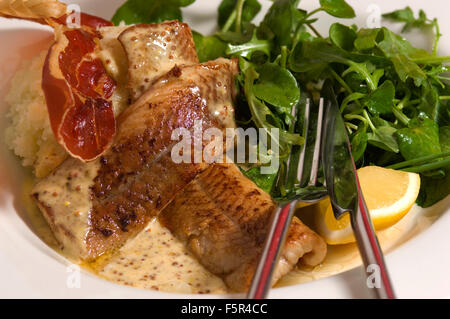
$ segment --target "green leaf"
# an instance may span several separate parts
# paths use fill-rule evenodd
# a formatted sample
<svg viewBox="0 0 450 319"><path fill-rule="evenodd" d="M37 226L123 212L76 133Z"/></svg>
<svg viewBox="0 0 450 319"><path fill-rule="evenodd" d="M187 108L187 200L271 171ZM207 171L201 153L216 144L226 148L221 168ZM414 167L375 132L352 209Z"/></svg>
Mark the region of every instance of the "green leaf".
<svg viewBox="0 0 450 319"><path fill-rule="evenodd" d="M255 31L256 27L252 24L248 22L243 22L241 28L241 32L229 31L224 32L222 31L217 32L216 35L220 39L225 42L228 42L235 45L238 44L242 44L250 41Z"/></svg>
<svg viewBox="0 0 450 319"><path fill-rule="evenodd" d="M424 11L420 9L419 13L418 18L415 18L412 10L409 6L405 8L381 15L385 18L397 22L405 22L403 27L402 32L406 32L412 28L425 28L433 26L433 24L427 17Z"/></svg>
<svg viewBox="0 0 450 319"><path fill-rule="evenodd" d="M439 139L442 152L446 152L450 151L450 126L443 126L439 128Z"/></svg>
<svg viewBox="0 0 450 319"><path fill-rule="evenodd" d="M282 68L277 64L271 63L267 63L255 69L259 74L258 80L253 87L253 91L256 97L274 106L281 108L281 113L290 114L292 107L298 103L300 98L300 91L295 78L287 69Z"/></svg>
<svg viewBox="0 0 450 319"><path fill-rule="evenodd" d="M398 54L402 54L410 58L423 58L430 57L430 53L425 50L416 48L411 45L411 43L395 33L384 27L381 29L383 33L383 39L378 44L381 50L389 57L394 56Z"/></svg>
<svg viewBox="0 0 450 319"><path fill-rule="evenodd" d="M357 34L357 37L354 43L355 48L360 51L372 49L376 46L376 40L378 35L380 31L380 29L360 29Z"/></svg>
<svg viewBox="0 0 450 319"><path fill-rule="evenodd" d="M150 1L146 0L129 0L117 9L111 21L117 26L122 20L127 24L152 23L159 23L168 20L177 20L182 21L182 14L180 8L185 7L193 3L196 0L154 0Z"/></svg>
<svg viewBox="0 0 450 319"><path fill-rule="evenodd" d="M363 101L365 106L367 106L370 112L375 115L384 114L389 114L393 112L391 108L393 105L393 101L395 97L395 88L391 80L387 80L380 86L376 90L372 92L366 97L365 97Z"/></svg>
<svg viewBox="0 0 450 319"><path fill-rule="evenodd" d="M362 70L365 78L372 76L367 68L368 63L382 67L389 65L389 61L385 58L366 54L357 54L346 51L333 44L328 42L324 39L314 38L313 40L300 42L294 49L289 58L289 67L296 72L305 72L312 69L316 69L320 66L325 67L332 63L340 63L348 65L355 68L355 72L361 73ZM364 61L359 63L355 61Z"/></svg>
<svg viewBox="0 0 450 319"><path fill-rule="evenodd" d="M347 26L343 25L339 23L335 23L330 27L329 36L331 41L338 47L347 51L352 51L354 46L352 46L357 36L355 31L351 28Z"/></svg>
<svg viewBox="0 0 450 319"><path fill-rule="evenodd" d="M253 167L253 168L246 170L242 170L241 168L241 171L244 175L250 179L259 187L263 190L268 193L270 193L274 184L277 174L277 172L276 172L272 174L261 174L261 168L259 167Z"/></svg>
<svg viewBox="0 0 450 319"><path fill-rule="evenodd" d="M335 17L342 18L353 18L355 17L355 13L352 7L343 0L320 0L321 7L329 14Z"/></svg>
<svg viewBox="0 0 450 319"><path fill-rule="evenodd" d="M414 48L409 42L384 27L382 28L384 39L378 43L378 46L387 57L391 58L392 62L399 77L404 82L409 78L413 79L416 86L420 86L427 77L423 71L416 63L411 60L411 58L422 57L426 57L430 54L424 50Z"/></svg>
<svg viewBox="0 0 450 319"><path fill-rule="evenodd" d="M400 79L404 82L409 78L413 79L416 86L421 86L426 79L426 75L418 65L410 60L409 58L402 54L397 54L391 58L398 75Z"/></svg>
<svg viewBox="0 0 450 319"><path fill-rule="evenodd" d="M275 0L265 16L261 24L260 29L268 29L274 36L275 47L279 47L284 46L291 47L293 34L297 27L300 20L306 15L301 11L297 10L299 0Z"/></svg>
<svg viewBox="0 0 450 319"><path fill-rule="evenodd" d="M362 157L366 149L368 141L368 134L367 134L365 126L361 126L356 132L353 136L351 140L351 144L352 154L355 162L358 162Z"/></svg>
<svg viewBox="0 0 450 319"><path fill-rule="evenodd" d="M259 40L256 35L255 31L250 41L246 43L237 45L227 44L226 54L228 55L238 57L243 57L251 60L251 57L255 52L260 51L264 53L270 58L270 41L266 40Z"/></svg>
<svg viewBox="0 0 450 319"><path fill-rule="evenodd" d="M278 143L280 154L285 155L290 151L289 145L302 145L304 141L303 137L297 134L286 131L282 125L277 125L281 120L274 114L264 102L260 100L255 96L253 88L255 80L257 80L259 76L253 65L242 58L240 58L240 62L241 70L244 74L244 91L249 107L252 118L252 120L258 128L264 128L268 129L275 128L279 128L279 143Z"/></svg>
<svg viewBox="0 0 450 319"><path fill-rule="evenodd" d="M393 20L399 22L410 22L414 20L414 14L411 8L409 6L404 9L397 10L389 13L386 13L382 15L384 18Z"/></svg>
<svg viewBox="0 0 450 319"><path fill-rule="evenodd" d="M193 37L195 44L198 57L200 62L204 62L216 59L219 57L225 57L226 55L225 51L227 47L226 43L222 41L216 36L212 35L213 36L204 36L197 32L193 30Z"/></svg>
<svg viewBox="0 0 450 319"><path fill-rule="evenodd" d="M439 100L439 93L437 88L431 84L429 80L428 80L423 83L420 92L420 103L417 107L417 109L423 112L431 119L435 121L439 120L440 110L440 106L441 104Z"/></svg>
<svg viewBox="0 0 450 319"><path fill-rule="evenodd" d="M424 208L429 207L435 204L446 197L450 194L450 169L448 168L444 170L445 174L443 178L439 179L430 177L425 177L421 174L421 187L419 195L417 200L417 204Z"/></svg>
<svg viewBox="0 0 450 319"><path fill-rule="evenodd" d="M235 8L238 0L222 0L218 8L218 24L220 28L222 28ZM242 10L242 18L241 22L249 22L253 20L253 19L258 13L261 9L261 4L256 0L245 0ZM233 28L233 26L230 27Z"/></svg>
<svg viewBox="0 0 450 319"><path fill-rule="evenodd" d="M439 141L439 128L435 122L424 116L418 116L420 117L410 120L408 128L399 129L396 134L398 139L399 147L400 152L405 159L408 160L424 156L432 155L441 153L441 149Z"/></svg>
<svg viewBox="0 0 450 319"><path fill-rule="evenodd" d="M433 205L437 202L441 200L450 194L450 166L444 169L445 176L439 179L421 176L421 188L418 200L418 204L423 207L428 207ZM444 126L439 128L439 136L440 144L442 152L450 151L450 126Z"/></svg>
<svg viewBox="0 0 450 319"><path fill-rule="evenodd" d="M345 64L348 62L347 53L343 50L334 45L331 44L322 39L315 39L311 41L306 41L298 44L295 48L289 59L289 67L296 72L305 72L320 65L326 67L330 63L337 62Z"/></svg>
<svg viewBox="0 0 450 319"><path fill-rule="evenodd" d="M399 148L395 134L398 129L388 125L384 125L386 126L381 126L376 128L375 132L368 133L368 142L373 145L377 147L385 150L389 152L399 153Z"/></svg>
<svg viewBox="0 0 450 319"><path fill-rule="evenodd" d="M352 61L348 61L349 68L341 75L345 76L351 72L355 72L359 74L366 82L370 90L373 91L377 89L379 80L384 74L384 69L376 69L372 63L368 62L357 63Z"/></svg>

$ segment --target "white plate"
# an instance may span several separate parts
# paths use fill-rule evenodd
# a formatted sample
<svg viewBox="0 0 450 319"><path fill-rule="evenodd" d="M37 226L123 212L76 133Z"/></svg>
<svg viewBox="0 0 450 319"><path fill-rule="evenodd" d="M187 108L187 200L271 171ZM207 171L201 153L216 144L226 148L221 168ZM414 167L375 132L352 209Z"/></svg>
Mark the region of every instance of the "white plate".
<svg viewBox="0 0 450 319"><path fill-rule="evenodd" d="M21 180L24 174L14 158L3 146L0 155L0 297L5 298L191 298L205 297L200 295L182 295L135 289L110 283L83 271L81 271L81 288L68 288L68 283L74 274L69 262L55 252L41 241L28 225L21 198ZM426 211L415 207L415 221L436 215L440 216L428 228L387 255L386 260L397 295L404 298L441 298L450 297L450 216L449 212L450 196ZM35 55L52 36L48 28L28 22L0 18L0 42L2 46L0 53L0 96L1 114L5 114L4 95L9 85L9 80L22 61ZM362 266L338 275L308 283L272 290L270 297L277 298L347 298L352 297L363 298L367 296ZM450 20L446 18L450 8L450 3L445 0L424 2L417 0L378 1L372 0L349 0L357 12L358 18L353 21L341 20L345 24L357 23L360 27L377 21L373 19L378 10L387 12L410 5L415 10L423 8L430 17L438 17L443 35L440 45L441 54L450 55ZM185 20L196 30L206 33L214 31L218 0L197 0L195 4L185 10ZM122 0L77 0L83 11L109 19ZM427 48L431 41L418 32L411 35L416 45ZM321 13L318 29L325 34L332 19ZM318 0L301 1L301 7L311 10L318 7ZM271 3L267 0L263 0L263 13ZM397 24L393 29L400 30ZM0 119L4 125L4 116Z"/></svg>

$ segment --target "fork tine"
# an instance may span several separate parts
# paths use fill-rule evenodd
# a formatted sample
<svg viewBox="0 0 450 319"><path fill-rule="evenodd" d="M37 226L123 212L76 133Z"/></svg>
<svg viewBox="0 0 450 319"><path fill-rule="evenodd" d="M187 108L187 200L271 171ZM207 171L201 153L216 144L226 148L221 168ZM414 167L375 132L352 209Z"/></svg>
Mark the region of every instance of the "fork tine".
<svg viewBox="0 0 450 319"><path fill-rule="evenodd" d="M317 184L318 171L319 167L320 159L320 153L322 134L323 127L322 122L323 122L324 104L324 99L320 98L318 113L317 124L317 128L314 148L312 164L308 186L313 186Z"/></svg>
<svg viewBox="0 0 450 319"><path fill-rule="evenodd" d="M302 147L299 159L297 170L297 178L298 184L295 186L300 186L301 184L305 163L306 146L307 144L309 126L310 108L310 101L309 97L306 101L305 108L303 126L303 131L304 143Z"/></svg>
<svg viewBox="0 0 450 319"><path fill-rule="evenodd" d="M288 178L291 167L291 162L293 155L292 149L291 147L291 151L288 157L286 164L286 174L284 182L285 186L288 182ZM299 104L296 104L292 107L291 112L291 116L294 118L298 117L297 116L297 105ZM296 123L292 124L295 126Z"/></svg>

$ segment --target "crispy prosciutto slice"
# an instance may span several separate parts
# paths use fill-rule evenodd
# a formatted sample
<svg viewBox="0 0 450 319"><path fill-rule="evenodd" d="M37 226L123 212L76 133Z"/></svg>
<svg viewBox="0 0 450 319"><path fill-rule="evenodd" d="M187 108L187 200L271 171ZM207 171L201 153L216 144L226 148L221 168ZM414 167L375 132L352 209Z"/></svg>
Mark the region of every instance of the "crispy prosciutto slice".
<svg viewBox="0 0 450 319"><path fill-rule="evenodd" d="M67 29L63 27L55 27L56 42L50 49L43 68L42 86L45 96L52 129L58 142L62 144L71 155L85 161L94 159L103 153L110 145L115 133L115 121L111 98L116 86L115 82L107 73L101 61L96 54L96 35L83 29Z"/></svg>
<svg viewBox="0 0 450 319"><path fill-rule="evenodd" d="M107 73L98 55L98 39L100 35L97 31L98 27L111 25L112 23L97 17L81 13L81 29L72 29L65 26L66 16L49 20L49 24L53 25L55 32L55 42L49 50L43 69L42 86L45 96L53 133L58 141L71 155L84 161L92 160L101 155L110 145L115 134L115 121L111 97L116 87L116 83Z"/></svg>
<svg viewBox="0 0 450 319"><path fill-rule="evenodd" d="M66 25L66 21L72 17L65 4L57 1L43 1L37 0L23 1L5 0L0 3L0 16L21 18L34 21L52 26L55 32L55 42L50 48L44 65L42 77L42 88L44 92L52 129L57 141L73 156L84 161L92 160L101 155L110 145L115 134L115 122L113 108L111 99L117 84L107 73L98 55L99 48L98 41L101 36L97 28L112 25L112 23L101 18L80 12L80 28L73 28Z"/></svg>

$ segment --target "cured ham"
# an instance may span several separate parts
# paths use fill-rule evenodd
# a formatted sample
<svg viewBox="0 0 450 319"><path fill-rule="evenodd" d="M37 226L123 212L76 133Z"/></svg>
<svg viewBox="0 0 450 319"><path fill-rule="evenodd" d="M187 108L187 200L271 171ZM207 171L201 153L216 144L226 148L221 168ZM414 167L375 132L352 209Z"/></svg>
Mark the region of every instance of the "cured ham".
<svg viewBox="0 0 450 319"><path fill-rule="evenodd" d="M57 28L55 32L56 36L56 42L50 49L45 62L43 71L42 86L45 96L52 129L58 140L72 156L86 161L94 159L100 155L111 145L115 132L115 121L111 98L116 86L115 82L107 73L101 61L96 55L96 36L82 29L66 30Z"/></svg>
<svg viewBox="0 0 450 319"><path fill-rule="evenodd" d="M23 0L19 1L7 0L0 3L0 16L13 17L31 20L52 26L55 31L55 42L50 48L44 65L42 77L42 88L44 92L52 129L57 141L67 150L70 155L84 161L89 161L101 155L111 145L115 132L115 120L111 98L116 86L115 82L107 73L98 55L98 40L101 34L96 30L100 27L111 26L112 23L101 18L80 12L80 28L70 28L66 26L66 19L69 14L66 5L57 1L49 1Z"/></svg>

